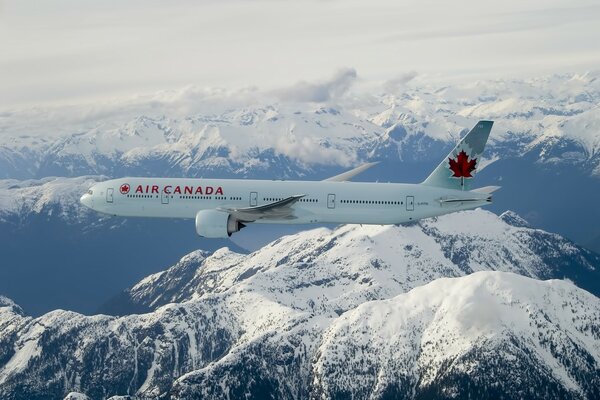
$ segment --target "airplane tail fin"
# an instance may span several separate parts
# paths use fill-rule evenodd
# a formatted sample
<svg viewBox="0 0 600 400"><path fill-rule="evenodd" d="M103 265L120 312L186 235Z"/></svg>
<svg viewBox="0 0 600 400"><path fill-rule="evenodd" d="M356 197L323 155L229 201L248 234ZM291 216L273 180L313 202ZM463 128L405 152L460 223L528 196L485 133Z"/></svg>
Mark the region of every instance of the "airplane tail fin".
<svg viewBox="0 0 600 400"><path fill-rule="evenodd" d="M494 121L479 121L470 131L428 177L422 184L427 185L459 190L468 190L469 181L476 172L479 165L481 154L482 154Z"/></svg>

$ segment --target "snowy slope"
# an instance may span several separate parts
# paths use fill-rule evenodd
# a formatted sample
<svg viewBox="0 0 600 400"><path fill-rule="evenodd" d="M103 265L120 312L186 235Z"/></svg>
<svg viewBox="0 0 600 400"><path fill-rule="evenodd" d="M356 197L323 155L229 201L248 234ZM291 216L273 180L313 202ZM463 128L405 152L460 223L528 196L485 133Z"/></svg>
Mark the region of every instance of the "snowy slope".
<svg viewBox="0 0 600 400"><path fill-rule="evenodd" d="M313 397L338 398L383 398L390 395L399 398L465 398L470 393L477 393L480 398L492 398L500 394L506 398L595 398L599 397L600 333L598 329L600 318L599 299L563 281L538 282L518 275L494 272L479 272L459 279L440 279L392 299L367 303L341 316L324 333L313 367L315 378ZM547 393L532 393L542 387Z"/></svg>
<svg viewBox="0 0 600 400"><path fill-rule="evenodd" d="M336 310L344 311L366 300L390 297L441 277L453 277L483 270L493 270L511 272L539 279L567 278L600 295L600 257L555 234L528 227L523 219L509 211L499 217L492 213L479 209L425 220L410 226L370 226L344 225L332 230L324 228L311 230L284 237L249 255L242 255L222 250L210 255L200 251L189 254L169 270L147 277L127 291L130 304L150 310L167 303L185 301L210 293L225 292L232 284L264 271L253 279L253 285L260 285L268 290L299 293L293 305L302 309L326 306L319 303L319 287L327 284L340 298L328 298L325 302ZM281 264L291 268L277 269Z"/></svg>
<svg viewBox="0 0 600 400"><path fill-rule="evenodd" d="M29 214L52 213L54 209L59 211L62 218L67 221L73 221L83 216L87 216L91 213L79 203L79 199L93 184L107 178L99 176L83 176L74 178L49 177L37 180L29 180L21 181L10 179L0 180L0 221L8 215L19 215L24 218Z"/></svg>
<svg viewBox="0 0 600 400"><path fill-rule="evenodd" d="M350 113L332 108L299 106L299 110L291 106L270 105L230 110L225 103L220 115L196 115L177 119L165 117L136 117L120 125L103 125L81 132L64 134L55 138L33 143L30 136L14 137L1 145L0 160L6 178L28 176L19 167L18 160L25 158L39 166L34 176L58 175L73 176L91 173L102 174L158 174L160 170L167 174L246 173L261 173L280 160L286 164L304 169L311 164L346 166L356 163L357 157L356 151L382 134L382 129L358 118ZM0 135L0 140L7 140L7 135ZM25 148L30 156L21 155Z"/></svg>
<svg viewBox="0 0 600 400"><path fill-rule="evenodd" d="M334 343L346 318L364 312L366 306L386 310L387 302L403 304L408 296L425 310L420 320L441 336L446 332L457 337L467 325L484 327L472 333L474 348L457 341L455 353L440 353L436 360L443 364L454 354L484 354L473 359L486 362L515 349L502 347L503 341L479 341L490 336L507 337L508 308L532 310L531 324L523 323L512 331L511 342L525 353L537 352L538 343L554 350L544 358L525 357L513 372L526 383L553 384L557 393L593 398L593 372L599 361L598 298L566 282L545 283L504 273L484 272L439 283L435 280L445 277L460 277L473 270L494 269L537 277L570 273L542 261L537 253L549 246L578 261L570 264L574 270L598 270L599 258L578 248L564 239L526 227L513 213L503 216L506 220L520 223L513 226L487 212L480 210L462 213L465 228L456 232L443 231L456 222L449 217L410 227L342 226L334 230L320 229L287 236L247 256L223 248L213 253L192 252L169 270L147 277L130 290L130 299L154 311L147 314L118 317L100 316L87 317L67 311L55 311L34 319L23 315L10 305L3 308L2 323L0 354L0 395L4 398L28 398L43 393L59 398L74 390L94 398L131 394L146 398L170 393L176 398L238 398L247 394L250 398L306 398L323 394L325 398L344 397L335 378L361 381L361 373L342 367L334 373L321 373L329 364L329 347L345 351ZM480 308L458 307L450 318L462 319L465 323L457 328L427 316L443 306L445 311L462 292L465 304L496 304L511 296L517 301L498 308L501 324ZM444 238L453 236L472 243L471 256L456 263L448 256ZM375 352L365 365L405 363L413 359L402 347L393 351ZM394 330L381 328L374 322L371 331L361 330L355 339L358 344L367 336L384 341L395 341ZM570 379L545 380L549 374L529 379L529 371L552 370L558 364ZM550 327L574 319L577 336L569 329L563 334L544 328L543 319ZM385 368L371 370L384 383L396 379L394 374ZM497 382L490 380L475 386L470 395L493 389ZM447 387L448 383L432 375L426 388ZM339 353L340 359L357 360L359 352L348 346L350 353ZM453 301L444 303L440 285L444 287ZM481 375L465 373L463 378L480 381ZM375 386L370 393L379 398ZM567 369L567 358L574 361ZM368 308L370 315L380 312Z"/></svg>

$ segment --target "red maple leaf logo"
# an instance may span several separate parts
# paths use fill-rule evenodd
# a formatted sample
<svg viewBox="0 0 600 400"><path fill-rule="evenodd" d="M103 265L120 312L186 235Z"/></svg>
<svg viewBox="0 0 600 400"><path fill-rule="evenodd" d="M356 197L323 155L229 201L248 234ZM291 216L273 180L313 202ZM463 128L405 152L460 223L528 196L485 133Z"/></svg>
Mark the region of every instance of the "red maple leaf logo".
<svg viewBox="0 0 600 400"><path fill-rule="evenodd" d="M469 156L468 156L463 149L458 155L455 160L449 158L450 169L453 173L452 177L461 177L470 178L472 177L471 172L475 170L477 161L477 159L473 159L469 160Z"/></svg>
<svg viewBox="0 0 600 400"><path fill-rule="evenodd" d="M120 186L120 190L121 194L126 194L128 193L130 189L130 185L128 184L124 184Z"/></svg>

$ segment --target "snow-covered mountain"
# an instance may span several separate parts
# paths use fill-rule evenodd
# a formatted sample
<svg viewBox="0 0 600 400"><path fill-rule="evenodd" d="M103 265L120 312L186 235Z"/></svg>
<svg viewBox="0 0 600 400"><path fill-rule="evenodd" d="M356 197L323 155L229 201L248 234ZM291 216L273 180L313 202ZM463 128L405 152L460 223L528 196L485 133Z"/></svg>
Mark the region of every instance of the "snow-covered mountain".
<svg viewBox="0 0 600 400"><path fill-rule="evenodd" d="M231 397L339 399L407 399L528 398L595 399L598 395L598 324L600 317L597 298L564 281L538 281L507 273L485 271L459 278L441 279L390 299L368 302L334 319L315 318L303 324L296 323L260 338L259 344L252 344L202 368L184 375L175 381L172 391L174 398L224 398ZM310 366L302 365L305 358L311 359ZM312 341L306 339L312 334L318 337Z"/></svg>
<svg viewBox="0 0 600 400"><path fill-rule="evenodd" d="M432 398L441 399L464 398L552 398L557 399L596 398L600 395L599 352L599 299L563 281L535 281L516 275L494 272L480 272L458 279L440 279L394 298L366 303L343 315L330 325L324 334L313 364L314 383L312 398ZM209 373L200 371L181 379L182 392L186 389L186 379L195 383Z"/></svg>
<svg viewBox="0 0 600 400"><path fill-rule="evenodd" d="M48 177L38 180L34 179L21 181L12 179L0 180L0 222L5 222L13 216L25 217L29 214L46 214L51 217L54 210L59 210L61 218L66 222L75 223L80 220L89 218L92 213L79 203L79 198L95 183L106 179L106 177L98 176L83 176L74 178Z"/></svg>
<svg viewBox="0 0 600 400"><path fill-rule="evenodd" d="M600 81L596 72L517 80L478 81L473 83L434 87L423 83L403 86L402 93L359 93L336 99L335 103L283 103L264 94L249 97L242 94L189 100L186 104L190 109L183 113L170 100L153 98L142 104L124 104L132 111L119 114L97 111L93 107L20 110L4 113L0 127L0 177L18 179L52 176L155 174L159 171L169 175L201 176L205 174L254 176L261 175L279 164L285 166L280 177L296 177L306 175L325 166L346 166L365 160L398 159L402 161L426 161L439 158L438 154L430 154L429 150L447 146L456 141L460 133L479 119L492 119L497 122L491 137L491 159L519 156L533 152L539 162L573 166L595 176L600 175ZM64 115L72 113L93 116L74 120Z"/></svg>
<svg viewBox="0 0 600 400"><path fill-rule="evenodd" d="M330 108L300 106L300 110L279 105L267 105L225 111L218 115L197 115L176 119L163 116L157 117L139 116L118 126L102 126L81 132L68 134L31 143L31 137L15 137L1 146L0 161L4 177L75 176L86 174L127 175L140 175L155 174L196 176L217 175L252 175L263 174L279 165L284 167L281 177L291 176L298 177L310 170L311 165L346 166L356 163L360 156L357 152L384 133L380 127L359 119L351 113ZM20 168L21 161L30 165L27 169ZM29 156L23 155L22 150L26 150Z"/></svg>
<svg viewBox="0 0 600 400"><path fill-rule="evenodd" d="M0 308L0 396L8 399L45 397L60 398L73 391L95 398L129 394L144 398L170 395L175 398L345 398L352 394L359 398L424 398L433 393L446 397L494 397L499 393L518 394L522 388L532 389L531 398L553 397L596 398L600 357L600 303L598 298L567 281L539 281L530 278L568 277L581 285L599 280L600 257L579 247L561 237L528 227L526 222L512 212L499 217L482 209L442 217L406 227L342 226L333 230L323 228L284 237L247 256L224 248L211 254L199 251L189 254L169 270L147 277L127 292L128 305L147 308L149 314L117 316L86 316L66 311L55 311L36 318L27 317L15 304L4 299ZM506 367L510 361L511 380L522 382L522 386L507 387Z"/></svg>
<svg viewBox="0 0 600 400"><path fill-rule="evenodd" d="M262 284L272 290L295 291L304 286L312 287L314 282L339 286L336 291L352 297L352 305L375 298L386 298L441 277L455 277L483 270L493 270L511 272L539 279L567 278L597 295L600 295L600 256L580 247L558 235L529 227L526 221L514 213L509 211L499 216L481 209L425 220L410 226L369 226L345 225L333 230L322 228L284 237L249 255L243 255L221 250L211 255L202 251L191 253L170 269L148 277L126 291L126 299L121 298L124 307L131 306L136 310L152 310L169 303L186 301L207 293L226 291L233 283L250 275L282 265L295 265L288 275L279 271ZM347 311L347 306L339 304L339 310ZM303 268L310 272L300 274ZM120 313L126 313L129 309L125 308Z"/></svg>
<svg viewBox="0 0 600 400"><path fill-rule="evenodd" d="M598 183L600 82L597 72L524 79L485 80L466 84L434 85L418 78L399 86L353 90L320 103L288 101L264 92L251 91L227 93L190 88L176 93L165 92L150 97L112 103L0 111L0 178L0 220L0 252L5 256L0 268L0 292L15 298L24 309L36 314L58 307L91 313L114 291L118 291L196 248L211 250L231 243L198 240L189 222L108 219L81 209L77 199L94 180L127 175L323 179L368 159L382 162L357 179L373 181L419 182L426 177L461 134L480 118L497 120L476 185L502 185L489 209L499 214L512 208L535 226L562 235L596 250L600 231L600 187ZM280 234L265 227L250 227L234 237L252 236L252 240L240 241L252 250ZM94 301L82 302L64 290L50 291L64 285L95 295ZM31 275L56 284L31 284Z"/></svg>

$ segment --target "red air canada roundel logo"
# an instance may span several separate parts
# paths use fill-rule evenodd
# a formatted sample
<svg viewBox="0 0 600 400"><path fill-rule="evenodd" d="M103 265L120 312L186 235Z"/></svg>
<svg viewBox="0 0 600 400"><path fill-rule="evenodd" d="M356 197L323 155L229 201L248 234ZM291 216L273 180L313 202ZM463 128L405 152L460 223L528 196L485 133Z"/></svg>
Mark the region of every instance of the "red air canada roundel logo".
<svg viewBox="0 0 600 400"><path fill-rule="evenodd" d="M449 167L453 174L452 177L461 178L472 178L472 173L476 168L477 159L475 158L469 160L469 157L464 150L461 150L455 159L449 158Z"/></svg>
<svg viewBox="0 0 600 400"><path fill-rule="evenodd" d="M121 194L128 194L130 190L130 185L128 184L124 184L120 186L120 190Z"/></svg>

